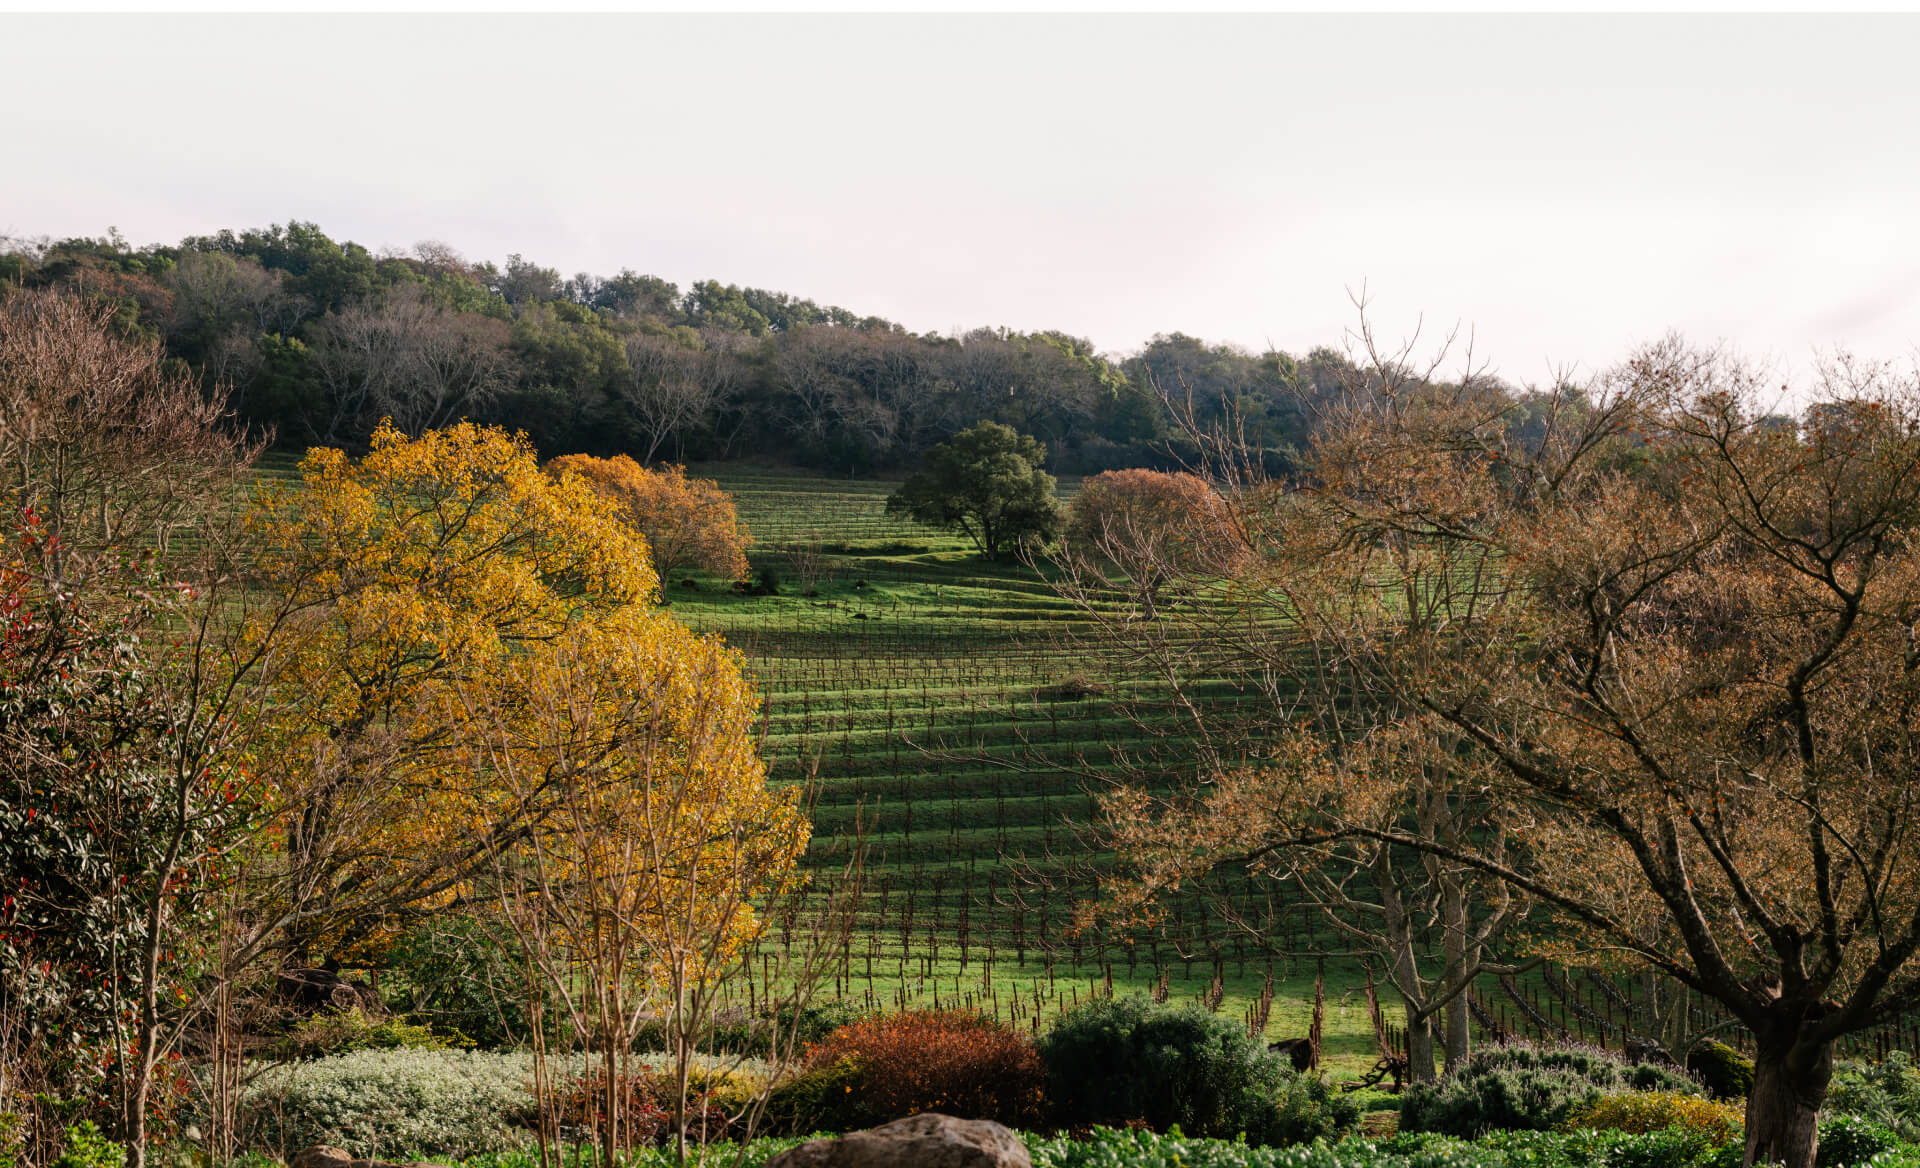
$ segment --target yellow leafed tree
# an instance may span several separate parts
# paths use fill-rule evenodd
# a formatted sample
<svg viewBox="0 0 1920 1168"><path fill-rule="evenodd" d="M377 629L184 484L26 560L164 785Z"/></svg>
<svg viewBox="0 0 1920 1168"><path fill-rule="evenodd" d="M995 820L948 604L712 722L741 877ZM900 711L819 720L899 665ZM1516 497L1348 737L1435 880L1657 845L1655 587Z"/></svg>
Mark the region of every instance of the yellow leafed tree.
<svg viewBox="0 0 1920 1168"><path fill-rule="evenodd" d="M254 515L262 577L285 601L277 628L277 690L287 711L270 758L288 805L286 906L299 920L295 948L341 955L448 901L536 837L548 862L590 867L604 859L556 845L570 784L593 782L596 839L651 867L653 905L622 908L645 934L647 961L664 960L676 937L665 925L687 883L667 875L691 856L712 856L708 817L719 815L754 846L790 858L805 841L804 827L769 794L750 737L756 699L725 648L697 637L653 607L659 589L646 540L584 479L542 473L530 444L498 430L465 424L412 439L383 426L363 459L317 449L303 462L299 485L264 494ZM702 893L716 899L679 918L682 929L701 929L725 897L711 884ZM595 744L603 753L592 769L576 765ZM727 891L736 900L755 891L743 883ZM675 813L661 810L670 789Z"/></svg>

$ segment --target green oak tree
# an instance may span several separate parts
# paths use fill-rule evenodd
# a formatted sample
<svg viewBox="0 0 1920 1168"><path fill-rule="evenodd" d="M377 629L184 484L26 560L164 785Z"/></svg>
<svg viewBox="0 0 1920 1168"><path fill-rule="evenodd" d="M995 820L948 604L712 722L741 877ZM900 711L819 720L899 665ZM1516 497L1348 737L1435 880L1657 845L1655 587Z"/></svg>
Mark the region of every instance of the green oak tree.
<svg viewBox="0 0 1920 1168"><path fill-rule="evenodd" d="M903 515L928 526L964 532L986 559L997 559L1042 545L1057 533L1061 520L1053 476L1041 468L1047 451L1040 442L998 422L985 421L928 450L922 471L912 476L886 501L889 515Z"/></svg>

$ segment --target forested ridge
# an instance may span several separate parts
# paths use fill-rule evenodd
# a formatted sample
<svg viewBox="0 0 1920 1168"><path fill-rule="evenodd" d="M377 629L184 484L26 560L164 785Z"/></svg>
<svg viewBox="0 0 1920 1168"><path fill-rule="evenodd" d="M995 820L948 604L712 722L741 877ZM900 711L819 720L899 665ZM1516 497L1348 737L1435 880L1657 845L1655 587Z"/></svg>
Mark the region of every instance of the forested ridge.
<svg viewBox="0 0 1920 1168"><path fill-rule="evenodd" d="M279 445L363 447L383 417L410 434L464 418L526 432L544 455L630 453L647 461L762 457L844 474L898 468L981 419L1002 422L1045 443L1053 469L1074 472L1177 463L1182 441L1168 411L1191 403L1204 420L1235 412L1256 442L1284 462L1305 438L1307 411L1300 402L1331 391L1349 366L1337 350L1259 354L1173 332L1156 335L1139 353L1120 360L1062 332L978 328L960 335L918 334L886 319L780 292L703 280L686 287L624 267L612 276L562 274L516 253L502 265L470 261L444 243L380 252L329 237L316 223L290 223L193 237L172 246L134 246L119 234L59 240L0 237L0 286L63 287L116 303L125 330L164 341L169 356L232 388L231 402L243 421L270 431Z"/></svg>

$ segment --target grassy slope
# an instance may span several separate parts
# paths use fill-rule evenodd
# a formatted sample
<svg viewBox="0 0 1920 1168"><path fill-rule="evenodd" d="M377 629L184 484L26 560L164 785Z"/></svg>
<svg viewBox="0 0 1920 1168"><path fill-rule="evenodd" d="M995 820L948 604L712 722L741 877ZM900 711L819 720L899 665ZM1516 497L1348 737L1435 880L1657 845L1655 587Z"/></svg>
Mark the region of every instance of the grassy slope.
<svg viewBox="0 0 1920 1168"><path fill-rule="evenodd" d="M1088 893L1083 866L1097 862L1078 833L1093 811L1089 795L1121 750L1167 780L1181 777L1189 759L1136 724L1109 693L1086 693L1080 683L1106 677L1073 637L1082 620L1035 571L984 563L961 540L885 517L886 482L841 480L726 466L695 468L731 491L756 542L754 559L781 572L782 596L741 596L714 580L673 581L667 590L675 614L696 628L721 631L745 655L765 698L766 749L777 782L817 779L816 831L823 840L851 828L856 811L869 825L869 890L844 994L881 1004L965 1001L1029 1024L1104 988L1109 969L1116 992L1150 989L1164 968L1171 998L1192 1000L1205 992L1221 959L1228 1015L1245 1016L1272 966L1276 993L1267 1031L1272 1038L1306 1033L1314 987L1310 967L1263 951L1258 939L1228 937L1195 903L1179 906L1165 931L1082 942L1077 953L1062 931L1073 897ZM1343 1070L1372 1063L1373 1042L1358 971L1338 962L1329 972L1328 1049ZM1311 919L1286 910L1283 896L1267 917L1274 950L1305 947ZM1031 886L1035 876L1066 887L1043 893ZM1150 683L1133 690L1151 701Z"/></svg>

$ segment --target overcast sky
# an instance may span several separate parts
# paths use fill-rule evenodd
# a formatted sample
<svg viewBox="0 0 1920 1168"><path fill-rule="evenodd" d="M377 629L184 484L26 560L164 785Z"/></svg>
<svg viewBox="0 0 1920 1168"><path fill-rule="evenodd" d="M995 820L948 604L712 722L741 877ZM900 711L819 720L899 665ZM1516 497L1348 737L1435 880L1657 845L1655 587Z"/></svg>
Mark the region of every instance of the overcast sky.
<svg viewBox="0 0 1920 1168"><path fill-rule="evenodd" d="M1537 380L1551 363L1603 366L1671 328L1797 368L1825 348L1907 358L1920 343L1920 23L1913 17L969 16L6 16L0 16L10 100L1 115L0 232L98 235L114 224L136 243L299 218L376 249L438 238L481 260L517 252L565 272L640 269L686 284L701 277L766 287L940 331L984 325L1062 329L1124 354L1162 330L1295 351L1338 340L1353 317L1346 290L1368 284L1384 328L1465 322L1508 377Z"/></svg>

